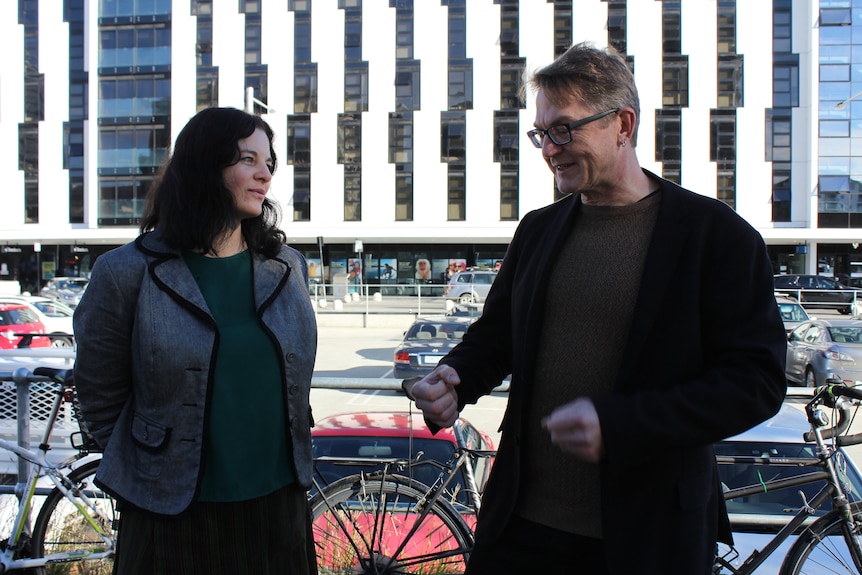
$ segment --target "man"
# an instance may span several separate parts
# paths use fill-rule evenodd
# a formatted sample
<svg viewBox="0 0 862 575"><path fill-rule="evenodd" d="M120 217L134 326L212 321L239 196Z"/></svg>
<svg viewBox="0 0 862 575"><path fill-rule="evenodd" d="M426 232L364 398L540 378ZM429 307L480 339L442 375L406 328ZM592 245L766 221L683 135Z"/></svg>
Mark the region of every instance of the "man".
<svg viewBox="0 0 862 575"><path fill-rule="evenodd" d="M635 152L640 105L632 74L620 55L583 44L574 46L529 80L537 95L535 129L529 132L567 198L525 216L514 236L480 318L462 340L411 392L431 426L451 426L463 406L490 392L507 373L512 377L499 451L484 497L468 574L547 573L676 573L687 575L710 573L716 539L729 540L730 530L711 443L754 426L777 412L784 395L785 335L773 294L771 266L761 236L724 204L683 189L640 168Z"/></svg>

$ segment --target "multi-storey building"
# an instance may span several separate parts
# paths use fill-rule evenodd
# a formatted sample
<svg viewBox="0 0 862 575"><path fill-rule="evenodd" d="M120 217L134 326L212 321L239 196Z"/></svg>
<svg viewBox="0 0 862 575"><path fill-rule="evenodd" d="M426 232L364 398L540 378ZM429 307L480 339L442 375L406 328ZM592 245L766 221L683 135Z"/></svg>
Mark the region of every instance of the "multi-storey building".
<svg viewBox="0 0 862 575"><path fill-rule="evenodd" d="M430 262L435 281L451 261L488 266L501 258L521 216L557 199L552 175L525 135L535 114L533 95L522 96L521 73L548 63L574 41L613 46L625 55L638 81L642 112L638 154L643 167L732 206L764 235L777 272L862 273L862 0L62 0L21 0L0 3L0 128L2 195L0 214L0 279L19 280L26 290L52 275L86 275L98 254L135 238L146 192L179 130L195 112L210 105L245 107L263 115L275 130L280 165L270 192L283 208L282 224L292 241L328 279L361 259L366 278L374 281L389 264L400 282L415 281L419 261Z"/></svg>

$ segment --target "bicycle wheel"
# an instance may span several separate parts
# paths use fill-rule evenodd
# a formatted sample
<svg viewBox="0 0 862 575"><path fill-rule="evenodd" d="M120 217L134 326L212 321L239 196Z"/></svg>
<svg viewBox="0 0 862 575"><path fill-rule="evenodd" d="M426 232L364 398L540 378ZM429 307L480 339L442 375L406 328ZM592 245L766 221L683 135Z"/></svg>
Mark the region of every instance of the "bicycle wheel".
<svg viewBox="0 0 862 575"><path fill-rule="evenodd" d="M320 575L361 575L458 574L464 572L473 540L472 532L455 509L446 501L438 500L430 507L425 504L428 487L421 483L402 476L388 475L384 477L363 478L359 476L346 477L326 487L311 500L313 528Z"/></svg>
<svg viewBox="0 0 862 575"><path fill-rule="evenodd" d="M105 546L102 539L76 508L58 489L54 488L46 498L34 524L32 535L33 557L40 558L56 553L76 551L84 555L95 550L104 551ZM94 517L104 532L112 534L116 542L116 527L118 516L115 500L92 483L100 461L89 462L70 473L69 479L88 496L107 517L112 518L112 522L106 522L98 517ZM73 573L83 575L110 575L113 565L113 559L101 559L59 563L47 565L42 573L49 575Z"/></svg>
<svg viewBox="0 0 862 575"><path fill-rule="evenodd" d="M853 559L850 548L847 543L848 537L860 540L862 524L862 504L855 502L851 504L854 523L853 530L848 529L839 510L833 510L820 518L802 532L788 553L782 565L781 575L848 574L860 575L862 564L862 558Z"/></svg>

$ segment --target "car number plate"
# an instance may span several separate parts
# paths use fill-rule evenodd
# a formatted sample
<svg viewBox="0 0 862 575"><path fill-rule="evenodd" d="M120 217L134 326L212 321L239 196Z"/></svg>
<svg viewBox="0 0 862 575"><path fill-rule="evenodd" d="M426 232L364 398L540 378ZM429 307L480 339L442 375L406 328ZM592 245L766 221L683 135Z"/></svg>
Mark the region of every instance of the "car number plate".
<svg viewBox="0 0 862 575"><path fill-rule="evenodd" d="M439 361L443 358L443 355L424 355L420 357L420 363L423 365L437 365Z"/></svg>

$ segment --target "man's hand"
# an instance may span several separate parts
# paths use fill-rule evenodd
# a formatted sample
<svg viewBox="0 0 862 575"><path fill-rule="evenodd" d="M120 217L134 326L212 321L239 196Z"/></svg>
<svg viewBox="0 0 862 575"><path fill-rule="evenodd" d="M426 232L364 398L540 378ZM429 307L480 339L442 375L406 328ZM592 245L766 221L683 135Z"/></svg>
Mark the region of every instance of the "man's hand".
<svg viewBox="0 0 862 575"><path fill-rule="evenodd" d="M454 387L461 383L457 373L452 367L445 365L438 365L433 371L412 386L411 393L416 402L417 407L422 410L426 419L443 428L452 426L459 416L457 395Z"/></svg>
<svg viewBox="0 0 862 575"><path fill-rule="evenodd" d="M572 402L556 408L551 414L542 420L542 425L550 434L552 442L562 450L572 454L584 461L592 463L598 463L604 455L604 448L600 423L597 412L591 400L586 398L580 398Z"/></svg>

